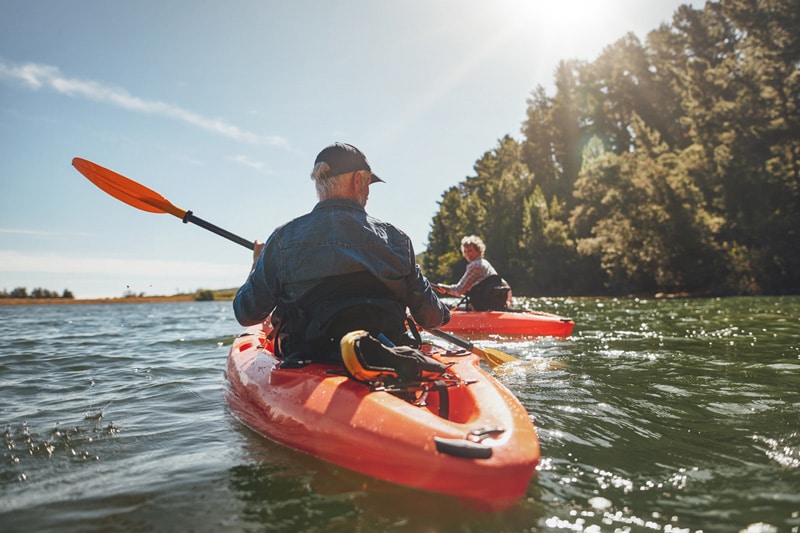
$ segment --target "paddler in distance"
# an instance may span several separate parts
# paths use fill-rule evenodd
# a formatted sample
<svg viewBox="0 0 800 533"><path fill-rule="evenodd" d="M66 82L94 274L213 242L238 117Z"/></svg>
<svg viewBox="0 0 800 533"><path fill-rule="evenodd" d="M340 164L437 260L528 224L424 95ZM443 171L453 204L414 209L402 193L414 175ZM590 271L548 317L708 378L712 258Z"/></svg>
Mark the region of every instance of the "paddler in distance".
<svg viewBox="0 0 800 533"><path fill-rule="evenodd" d="M467 263L466 270L458 283L453 285L437 284L433 286L437 292L457 297L467 296L469 309L478 311L497 310L505 310L510 307L512 295L511 288L484 256L486 247L482 239L474 234L462 238L460 245L462 253Z"/></svg>

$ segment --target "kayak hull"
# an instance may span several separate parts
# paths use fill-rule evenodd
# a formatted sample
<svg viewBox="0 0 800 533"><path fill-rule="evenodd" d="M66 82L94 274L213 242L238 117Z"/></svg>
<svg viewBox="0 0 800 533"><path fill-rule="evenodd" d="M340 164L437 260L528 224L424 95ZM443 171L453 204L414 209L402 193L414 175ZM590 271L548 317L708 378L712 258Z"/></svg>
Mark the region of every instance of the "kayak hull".
<svg viewBox="0 0 800 533"><path fill-rule="evenodd" d="M570 335L574 327L574 323L572 319L549 313L530 311L475 311L451 310L451 321L439 329L455 333L493 334L502 335L522 335L542 337L566 337Z"/></svg>
<svg viewBox="0 0 800 533"><path fill-rule="evenodd" d="M225 395L230 409L245 425L276 442L339 466L379 479L404 486L457 497L483 509L495 511L511 507L524 496L540 458L538 438L529 415L513 394L480 367L475 355L451 356L436 349L428 354L444 362L453 362L449 372L462 381L444 391L429 391L423 405L415 405L389 392L373 389L342 374L340 367L312 364L299 368L279 368L280 361L266 348L264 331L254 326L235 340L228 356Z"/></svg>

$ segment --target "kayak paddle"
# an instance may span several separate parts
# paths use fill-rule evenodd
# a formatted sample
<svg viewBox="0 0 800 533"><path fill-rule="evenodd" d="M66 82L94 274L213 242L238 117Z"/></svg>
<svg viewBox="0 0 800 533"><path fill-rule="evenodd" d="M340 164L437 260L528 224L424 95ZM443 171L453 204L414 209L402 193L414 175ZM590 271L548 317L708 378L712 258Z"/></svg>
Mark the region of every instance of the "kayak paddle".
<svg viewBox="0 0 800 533"><path fill-rule="evenodd" d="M492 370L493 369L506 363L515 362L519 360L510 355L495 349L488 348L484 349L474 346L471 342L436 328L426 330L438 337L464 349L478 356L486 362Z"/></svg>
<svg viewBox="0 0 800 533"><path fill-rule="evenodd" d="M72 162L73 166L82 174L98 187L110 195L131 206L147 212L158 213L167 213L179 218L185 223L193 223L203 228L226 238L251 250L254 250L254 243L206 221L196 216L192 212L177 207L161 195L145 186L111 170L84 159L75 157ZM478 348L468 341L437 329L427 330L435 335L475 354L482 358L492 369L505 363L517 361L514 357L498 350Z"/></svg>
<svg viewBox="0 0 800 533"><path fill-rule="evenodd" d="M206 221L196 216L190 211L184 210L174 205L158 193L134 181L108 169L87 160L79 158L74 158L72 164L77 170L102 190L125 203L141 210L154 213L168 213L181 219L185 224L190 222L252 250L254 249L254 243Z"/></svg>

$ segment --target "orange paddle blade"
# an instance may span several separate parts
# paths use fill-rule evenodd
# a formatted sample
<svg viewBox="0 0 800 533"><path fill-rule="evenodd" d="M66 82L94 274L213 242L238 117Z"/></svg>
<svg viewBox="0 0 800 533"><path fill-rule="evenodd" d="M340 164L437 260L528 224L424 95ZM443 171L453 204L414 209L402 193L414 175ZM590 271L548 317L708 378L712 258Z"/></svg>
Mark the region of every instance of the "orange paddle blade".
<svg viewBox="0 0 800 533"><path fill-rule="evenodd" d="M187 211L174 205L158 193L126 177L92 162L81 158L74 158L72 164L76 169L93 183L105 192L131 206L144 211L155 213L167 213L183 219Z"/></svg>

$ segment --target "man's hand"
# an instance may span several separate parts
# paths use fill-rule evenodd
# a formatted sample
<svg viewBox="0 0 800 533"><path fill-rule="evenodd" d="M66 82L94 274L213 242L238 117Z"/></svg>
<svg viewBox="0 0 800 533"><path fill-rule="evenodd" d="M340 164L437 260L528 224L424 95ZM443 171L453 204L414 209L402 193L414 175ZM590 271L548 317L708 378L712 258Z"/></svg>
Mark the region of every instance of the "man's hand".
<svg viewBox="0 0 800 533"><path fill-rule="evenodd" d="M440 294L447 294L447 290L439 285L435 284L432 283L431 286L435 292L436 292Z"/></svg>
<svg viewBox="0 0 800 533"><path fill-rule="evenodd" d="M255 240L254 242L253 257L253 261L251 271L254 269L257 262L263 250L265 243Z"/></svg>

